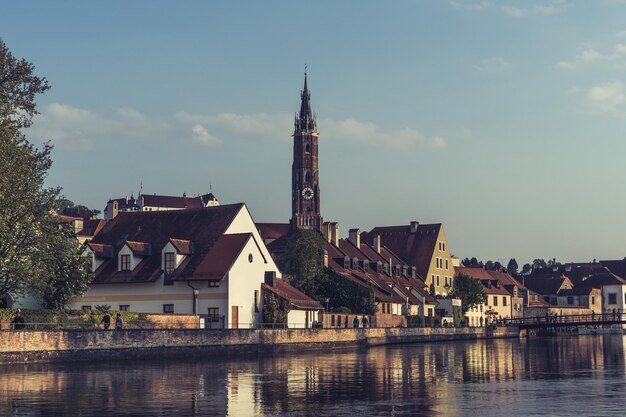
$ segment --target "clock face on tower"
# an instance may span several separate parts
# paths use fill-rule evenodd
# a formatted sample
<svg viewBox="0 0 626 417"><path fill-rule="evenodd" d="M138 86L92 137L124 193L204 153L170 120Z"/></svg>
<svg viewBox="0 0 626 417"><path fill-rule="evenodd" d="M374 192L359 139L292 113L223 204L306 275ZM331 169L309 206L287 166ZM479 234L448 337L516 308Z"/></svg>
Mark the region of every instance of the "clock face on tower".
<svg viewBox="0 0 626 417"><path fill-rule="evenodd" d="M303 198L309 200L313 198L313 191L311 188L307 187L302 191L302 194Z"/></svg>

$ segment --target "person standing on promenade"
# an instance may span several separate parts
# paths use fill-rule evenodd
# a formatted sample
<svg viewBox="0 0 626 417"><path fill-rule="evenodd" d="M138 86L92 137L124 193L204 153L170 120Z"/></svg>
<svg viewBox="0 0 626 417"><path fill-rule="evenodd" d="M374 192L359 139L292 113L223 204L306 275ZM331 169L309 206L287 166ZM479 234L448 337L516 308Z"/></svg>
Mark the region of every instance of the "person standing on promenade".
<svg viewBox="0 0 626 417"><path fill-rule="evenodd" d="M22 316L20 308L16 312L15 316L12 321L14 331L15 330L21 330L25 329L25 318Z"/></svg>
<svg viewBox="0 0 626 417"><path fill-rule="evenodd" d="M353 320L353 326L354 328L358 328L359 326L359 320L357 316L355 316Z"/></svg>
<svg viewBox="0 0 626 417"><path fill-rule="evenodd" d="M361 324L363 328L366 328L368 324L368 320L366 316L364 315L361 320Z"/></svg>
<svg viewBox="0 0 626 417"><path fill-rule="evenodd" d="M100 320L100 324L102 324L105 330L108 330L110 326L111 322L111 318L108 312L109 311L106 311L101 321Z"/></svg>
<svg viewBox="0 0 626 417"><path fill-rule="evenodd" d="M345 317L344 324L344 328L349 328L349 319L347 315Z"/></svg>
<svg viewBox="0 0 626 417"><path fill-rule="evenodd" d="M117 330L121 330L123 327L123 321L120 313L117 313L117 315L115 321L115 329Z"/></svg>

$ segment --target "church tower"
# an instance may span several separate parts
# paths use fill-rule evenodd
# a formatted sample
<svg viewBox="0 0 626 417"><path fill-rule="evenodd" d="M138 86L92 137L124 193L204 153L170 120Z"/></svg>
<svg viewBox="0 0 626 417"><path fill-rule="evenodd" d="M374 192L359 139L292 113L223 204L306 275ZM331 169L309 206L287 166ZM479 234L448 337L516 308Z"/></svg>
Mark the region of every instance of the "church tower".
<svg viewBox="0 0 626 417"><path fill-rule="evenodd" d="M291 223L292 227L321 230L322 220L320 213L320 196L318 170L318 134L316 124L316 117L311 110L310 93L307 87L307 75L305 70L304 88L301 92L301 105L299 113L295 117L293 151L292 178L292 214Z"/></svg>

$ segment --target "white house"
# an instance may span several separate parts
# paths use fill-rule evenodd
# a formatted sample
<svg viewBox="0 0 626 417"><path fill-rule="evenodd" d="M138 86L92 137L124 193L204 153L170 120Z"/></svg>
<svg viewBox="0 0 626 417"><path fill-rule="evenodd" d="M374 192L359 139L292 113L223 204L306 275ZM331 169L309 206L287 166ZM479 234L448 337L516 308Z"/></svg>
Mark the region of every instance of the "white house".
<svg viewBox="0 0 626 417"><path fill-rule="evenodd" d="M90 309L98 305L110 305L112 309L154 313L168 313L201 314L212 327L245 328L256 327L262 320L262 287L267 272L281 276L279 271L263 242L244 203L194 209L169 211L143 211L131 213L120 213L105 226L87 245L87 255L91 256L95 279L87 292L73 301L70 307Z"/></svg>

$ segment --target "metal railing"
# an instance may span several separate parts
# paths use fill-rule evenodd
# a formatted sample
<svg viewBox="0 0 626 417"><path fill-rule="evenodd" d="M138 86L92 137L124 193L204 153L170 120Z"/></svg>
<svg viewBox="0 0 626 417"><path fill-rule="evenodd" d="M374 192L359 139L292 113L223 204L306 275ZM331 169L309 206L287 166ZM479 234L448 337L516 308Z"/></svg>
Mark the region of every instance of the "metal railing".
<svg viewBox="0 0 626 417"><path fill-rule="evenodd" d="M531 317L507 319L503 319L499 320L502 325L508 326L531 327L571 326L622 324L626 324L626 313L616 312L607 313L572 315L560 315L556 314L537 317Z"/></svg>

